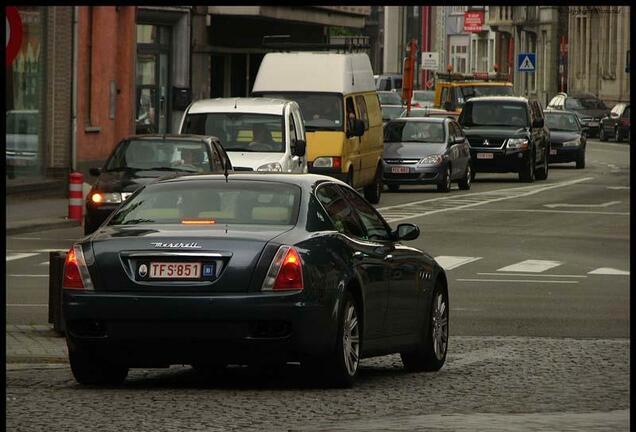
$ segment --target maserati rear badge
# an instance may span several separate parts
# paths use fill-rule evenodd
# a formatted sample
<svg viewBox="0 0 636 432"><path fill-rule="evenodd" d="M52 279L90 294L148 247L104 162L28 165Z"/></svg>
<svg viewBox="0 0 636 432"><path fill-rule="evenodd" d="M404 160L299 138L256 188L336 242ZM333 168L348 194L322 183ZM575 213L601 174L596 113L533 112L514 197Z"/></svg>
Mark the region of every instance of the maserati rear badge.
<svg viewBox="0 0 636 432"><path fill-rule="evenodd" d="M147 264L141 264L139 267L138 272L140 277L145 277L147 274L148 269L146 265Z"/></svg>
<svg viewBox="0 0 636 432"><path fill-rule="evenodd" d="M201 249L202 247L196 242L185 243L181 242L171 243L173 242L152 242L151 244L155 246L153 247L160 248L188 248Z"/></svg>

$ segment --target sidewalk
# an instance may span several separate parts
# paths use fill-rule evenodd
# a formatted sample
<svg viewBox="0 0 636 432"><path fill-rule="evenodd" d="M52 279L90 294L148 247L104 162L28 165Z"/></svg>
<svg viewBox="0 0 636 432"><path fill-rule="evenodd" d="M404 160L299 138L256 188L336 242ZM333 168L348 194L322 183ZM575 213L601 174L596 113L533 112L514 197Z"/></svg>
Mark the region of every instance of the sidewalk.
<svg viewBox="0 0 636 432"><path fill-rule="evenodd" d="M6 235L12 235L30 232L66 227L79 226L81 222L68 219L68 198L61 197L24 198L12 196L7 196L6 207ZM84 188L84 197L88 192L89 185L85 183Z"/></svg>
<svg viewBox="0 0 636 432"><path fill-rule="evenodd" d="M52 326L48 325L10 325L6 324L6 363L68 363L68 357L65 339L53 331Z"/></svg>

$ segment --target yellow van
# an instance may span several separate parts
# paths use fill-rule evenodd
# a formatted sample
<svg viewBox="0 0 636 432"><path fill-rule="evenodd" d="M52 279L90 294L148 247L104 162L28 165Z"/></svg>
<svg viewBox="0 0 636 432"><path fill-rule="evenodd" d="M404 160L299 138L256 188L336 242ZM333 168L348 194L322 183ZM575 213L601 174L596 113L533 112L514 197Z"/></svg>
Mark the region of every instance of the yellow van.
<svg viewBox="0 0 636 432"><path fill-rule="evenodd" d="M382 186L383 122L371 66L368 55L361 53L299 52L266 53L257 74L253 89L253 96L290 99L298 103L304 116L307 146L306 154L309 172L333 176L346 182L356 188L364 188L364 195L372 203L379 203Z"/></svg>

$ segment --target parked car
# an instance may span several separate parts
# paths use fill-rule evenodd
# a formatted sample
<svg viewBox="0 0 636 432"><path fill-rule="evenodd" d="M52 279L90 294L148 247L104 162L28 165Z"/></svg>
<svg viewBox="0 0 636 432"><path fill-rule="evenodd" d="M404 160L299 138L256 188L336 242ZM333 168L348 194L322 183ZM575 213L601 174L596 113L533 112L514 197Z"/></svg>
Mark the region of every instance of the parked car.
<svg viewBox="0 0 636 432"><path fill-rule="evenodd" d="M400 95L402 88L402 74L383 74L381 75L374 75L375 84L378 91L397 91Z"/></svg>
<svg viewBox="0 0 636 432"><path fill-rule="evenodd" d="M494 172L498 173L513 172L518 173L520 181L532 182L536 179L545 180L548 176L548 160L550 149L549 131L544 122L543 112L539 102L520 97L492 96L471 98L466 103L459 117L459 123L469 141L473 173L480 172Z"/></svg>
<svg viewBox="0 0 636 432"><path fill-rule="evenodd" d="M418 108L433 107L434 105L435 92L432 90L415 90L411 99L411 106Z"/></svg>
<svg viewBox="0 0 636 432"><path fill-rule="evenodd" d="M139 188L162 177L176 174L199 173L222 173L233 170L231 162L217 138L192 135L147 135L131 136L120 141L107 160L103 168L91 168L90 174L98 178L87 196L84 223L84 231L86 235L95 231L121 203L125 201Z"/></svg>
<svg viewBox="0 0 636 432"><path fill-rule="evenodd" d="M397 92L391 91L378 91L377 93L381 105L403 105L401 97Z"/></svg>
<svg viewBox="0 0 636 432"><path fill-rule="evenodd" d="M631 143L630 124L630 103L617 103L612 109L609 114L602 118L600 122L599 139L606 142L609 137L613 138L616 142L620 142L625 138Z"/></svg>
<svg viewBox="0 0 636 432"><path fill-rule="evenodd" d="M400 117L401 114L404 108L403 105L381 105L382 114L382 118L384 126L386 126L387 122L393 119Z"/></svg>
<svg viewBox="0 0 636 432"><path fill-rule="evenodd" d="M470 149L465 137L456 121L448 118L399 118L386 123L384 139L385 147L383 157L384 166L383 173L383 181L391 191L397 191L401 185L428 184L436 184L438 192L448 192L451 188L451 182L457 181L460 189L470 189L471 179Z"/></svg>
<svg viewBox="0 0 636 432"><path fill-rule="evenodd" d="M557 110L565 110L577 113L582 125L588 128L590 137L598 136L599 131L599 126L601 118L605 117L610 111L603 101L591 94L585 93L570 95L566 93L558 93L550 102L547 108Z"/></svg>
<svg viewBox="0 0 636 432"><path fill-rule="evenodd" d="M63 279L63 312L71 371L78 382L85 385L117 385L125 380L130 367L166 367L173 364L191 364L197 369L223 368L228 364L245 364L298 362L314 376L337 386L353 385L361 358L399 352L407 371L438 371L445 362L449 337L449 292L445 272L431 256L402 242L418 238L419 228L412 224L399 224L394 231L371 204L345 183L323 175L233 173L227 179L222 175L183 176L150 183L124 203L99 230L75 243L67 254Z"/></svg>
<svg viewBox="0 0 636 432"><path fill-rule="evenodd" d="M549 163L575 162L577 169L585 168L586 142L586 133L576 113L566 111L552 110L544 110L545 122L550 131L550 139L551 145L549 159Z"/></svg>
<svg viewBox="0 0 636 432"><path fill-rule="evenodd" d="M455 111L447 111L442 109L432 108L411 108L410 112L404 110L400 115L400 117L444 117L452 119L457 120L459 113Z"/></svg>
<svg viewBox="0 0 636 432"><path fill-rule="evenodd" d="M180 128L181 133L191 134L218 136L236 171L264 171L306 173L308 169L305 154L306 149L305 124L298 103L288 100L264 98L219 98L199 100L193 103L184 112Z"/></svg>
<svg viewBox="0 0 636 432"><path fill-rule="evenodd" d="M6 112L6 163L7 167L12 169L16 167L32 167L39 164L40 153L39 150L39 119L40 115L38 110L10 110Z"/></svg>

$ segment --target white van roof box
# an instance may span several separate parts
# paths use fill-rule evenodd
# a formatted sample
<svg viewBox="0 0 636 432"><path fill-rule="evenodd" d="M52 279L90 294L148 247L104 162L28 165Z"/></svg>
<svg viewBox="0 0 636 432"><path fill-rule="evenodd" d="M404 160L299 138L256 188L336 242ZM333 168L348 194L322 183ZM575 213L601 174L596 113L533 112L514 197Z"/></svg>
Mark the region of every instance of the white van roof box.
<svg viewBox="0 0 636 432"><path fill-rule="evenodd" d="M328 92L344 94L371 91L375 91L375 84L373 73L368 55L364 53L297 52L267 53L260 66L253 88L253 93L266 92Z"/></svg>

